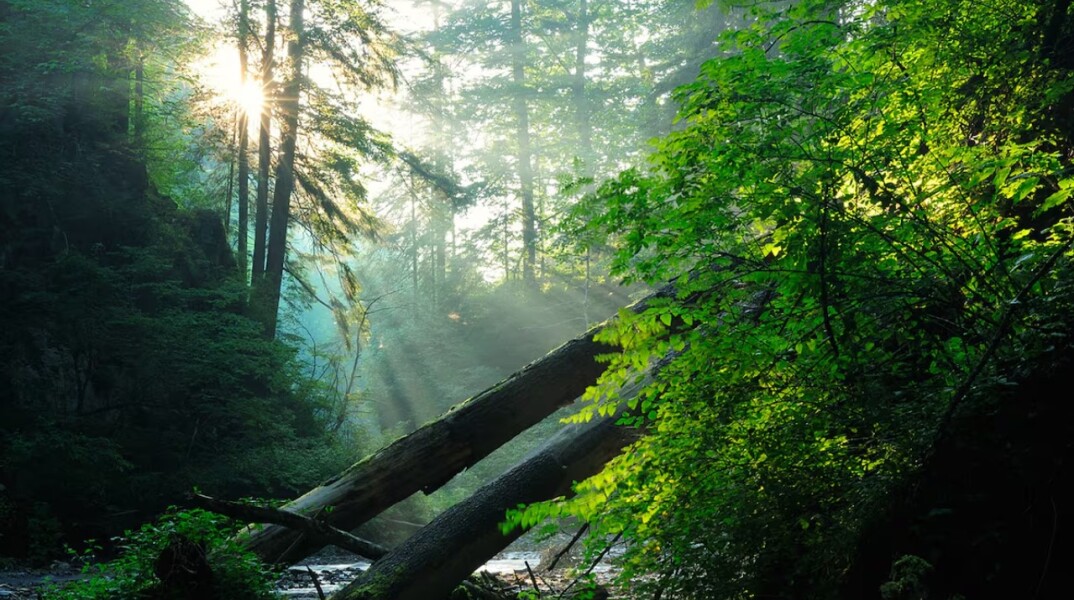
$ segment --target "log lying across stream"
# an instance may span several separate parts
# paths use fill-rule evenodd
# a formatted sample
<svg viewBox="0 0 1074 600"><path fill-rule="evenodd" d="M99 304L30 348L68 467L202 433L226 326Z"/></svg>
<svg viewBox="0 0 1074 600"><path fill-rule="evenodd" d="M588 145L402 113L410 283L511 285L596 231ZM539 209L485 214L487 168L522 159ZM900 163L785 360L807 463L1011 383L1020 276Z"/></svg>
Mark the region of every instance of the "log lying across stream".
<svg viewBox="0 0 1074 600"><path fill-rule="evenodd" d="M568 425L538 450L507 472L479 489L472 496L448 509L400 546L373 564L364 575L332 596L332 600L438 600L446 598L458 584L522 533L519 528L505 535L498 529L505 516L505 509L570 494L572 483L596 474L636 436L633 430L615 425L615 417L606 417L589 423Z"/></svg>
<svg viewBox="0 0 1074 600"><path fill-rule="evenodd" d="M594 336L607 326L607 322L565 344L489 389L454 407L440 417L357 463L339 475L283 507L287 511L318 518L338 529L351 530L418 491L430 493L522 432L580 396L606 368L595 357L613 349L594 340ZM298 531L277 525L265 525L241 534L240 542L268 563L292 564L318 550L322 545ZM629 310L640 314L654 298L671 297L676 293L671 285L630 306Z"/></svg>

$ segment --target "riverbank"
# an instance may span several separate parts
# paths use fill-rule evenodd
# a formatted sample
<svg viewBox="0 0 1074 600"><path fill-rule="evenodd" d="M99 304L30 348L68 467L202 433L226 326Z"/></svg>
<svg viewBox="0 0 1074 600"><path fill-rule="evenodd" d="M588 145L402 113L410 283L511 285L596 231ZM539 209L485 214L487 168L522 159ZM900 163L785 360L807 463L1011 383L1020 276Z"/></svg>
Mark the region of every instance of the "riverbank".
<svg viewBox="0 0 1074 600"><path fill-rule="evenodd" d="M38 596L38 591L52 584L61 584L81 578L81 574L78 568L66 562L57 561L47 568L35 568L14 563L7 565L0 569L0 600L36 600Z"/></svg>
<svg viewBox="0 0 1074 600"><path fill-rule="evenodd" d="M287 600L319 600L317 584L327 597L358 577L371 564L368 560L332 547L314 555L299 564L289 567L281 575L276 587L280 597ZM488 586L496 585L508 596L537 587L544 593L558 594L571 585L573 578L565 568L547 574L541 567L542 554L535 551L511 551L499 554L477 570L486 573L496 582L487 577ZM0 570L0 600L37 600L40 591L52 584L62 584L79 579L82 575L78 568L66 562L56 562L48 568L33 568L14 565ZM596 583L602 586L610 585L614 569L610 564L602 563L593 568L592 574ZM612 595L597 597L616 598Z"/></svg>

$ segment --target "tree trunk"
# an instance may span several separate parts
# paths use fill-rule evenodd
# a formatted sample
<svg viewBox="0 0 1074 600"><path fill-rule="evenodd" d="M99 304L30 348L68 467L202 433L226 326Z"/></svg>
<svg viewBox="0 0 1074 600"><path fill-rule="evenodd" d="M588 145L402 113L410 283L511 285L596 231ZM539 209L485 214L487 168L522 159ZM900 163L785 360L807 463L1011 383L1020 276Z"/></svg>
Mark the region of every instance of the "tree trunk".
<svg viewBox="0 0 1074 600"><path fill-rule="evenodd" d="M236 109L236 116L232 124L234 128L232 139L229 146L229 168L227 178L227 184L225 192L224 227L225 241L230 234L230 230L232 207L234 192L236 158L235 153L237 142L239 123L239 113Z"/></svg>
<svg viewBox="0 0 1074 600"><path fill-rule="evenodd" d="M580 0L578 18L577 22L575 68L573 87L573 92L576 115L576 125L579 138L579 152L586 174L593 174L595 170L592 142L592 129L586 92L586 61L589 36L589 17L587 0Z"/></svg>
<svg viewBox="0 0 1074 600"><path fill-rule="evenodd" d="M451 214L450 202L451 198L446 194L434 191L433 218L432 222L434 235L433 262L434 266L433 281L432 307L434 311L440 312L443 307L443 302L446 295L447 269L447 235L450 224Z"/></svg>
<svg viewBox="0 0 1074 600"><path fill-rule="evenodd" d="M378 561L361 577L333 596L332 600L438 600L447 598L455 586L521 534L521 528L504 535L498 527L509 508L571 494L571 485L597 473L633 439L632 430L615 425L615 417L608 417L588 423L568 425L538 451L503 475L482 487L469 498L447 510L412 537Z"/></svg>
<svg viewBox="0 0 1074 600"><path fill-rule="evenodd" d="M236 238L237 242L238 267L244 281L247 275L247 240L249 225L249 164L248 151L249 141L248 128L249 116L243 106L238 125L239 129L238 168L238 221ZM240 4L239 27L239 39L240 77L242 84L246 85L248 77L249 10L249 0L242 0Z"/></svg>
<svg viewBox="0 0 1074 600"><path fill-rule="evenodd" d="M529 132L527 97L524 66L526 57L522 27L521 0L511 0L511 25L509 42L511 47L513 82L515 87L514 96L514 108L516 119L518 151L518 171L521 201L523 238L523 280L532 285L535 281L536 247L536 218L534 204L534 190Z"/></svg>
<svg viewBox="0 0 1074 600"><path fill-rule="evenodd" d="M262 56L261 85L265 96L260 117L258 148L258 181L256 198L253 253L251 271L251 280L256 290L264 275L268 218L268 197L271 162L271 128L273 101L269 93L272 88L277 15L275 0L268 0L266 7L266 29L264 50Z"/></svg>
<svg viewBox="0 0 1074 600"><path fill-rule="evenodd" d="M123 136L127 139L131 139L132 102L131 81L134 74L135 66L123 51L118 50L107 58L109 69L109 75L101 79L100 91L111 100L107 105L110 117L113 122L113 133ZM129 25L126 29L128 36L128 41L134 41L130 34L132 29Z"/></svg>
<svg viewBox="0 0 1074 600"><path fill-rule="evenodd" d="M135 149L143 158L146 154L146 117L144 107L145 58L141 48L141 42L135 42L137 54L135 67L134 114L133 133Z"/></svg>
<svg viewBox="0 0 1074 600"><path fill-rule="evenodd" d="M263 291L258 294L259 315L265 326L265 337L271 339L275 337L286 253L291 198L294 186L294 167L296 152L303 58L304 54L304 0L291 0L288 51L289 72L287 81L283 88L283 97L278 101L281 112L281 155L278 161L268 240Z"/></svg>
<svg viewBox="0 0 1074 600"><path fill-rule="evenodd" d="M420 309L419 268L418 230L419 226L417 216L417 200L415 188L415 179L413 174L411 174L409 187L410 191L410 221L409 225L410 241L410 250L412 301L412 314L417 315Z"/></svg>
<svg viewBox="0 0 1074 600"><path fill-rule="evenodd" d="M607 366L595 360L598 354L609 352L611 348L595 341L594 336L605 327L605 323L570 341L489 389L454 407L442 416L357 463L341 474L282 508L304 515L320 514L327 505L333 508L323 515L327 523L340 529L351 530L417 491L430 493L522 432L575 399L594 383ZM267 562L291 564L320 548L281 526L267 526L241 534L242 544ZM667 286L628 308L637 313L645 310L652 299L674 297L674 287Z"/></svg>
<svg viewBox="0 0 1074 600"><path fill-rule="evenodd" d="M455 199L451 193L433 190L433 218L435 242L434 301L433 308L438 311L442 309L443 300L446 295L448 263L447 235L454 227ZM438 92L436 115L436 162L441 171L447 173L454 173L455 168L453 139L449 130L448 115L454 112L450 108L452 101L452 96L446 82L446 67L442 62L443 58L437 54L435 66L435 87ZM440 3L435 1L431 5L434 25L433 34L438 35L441 29Z"/></svg>

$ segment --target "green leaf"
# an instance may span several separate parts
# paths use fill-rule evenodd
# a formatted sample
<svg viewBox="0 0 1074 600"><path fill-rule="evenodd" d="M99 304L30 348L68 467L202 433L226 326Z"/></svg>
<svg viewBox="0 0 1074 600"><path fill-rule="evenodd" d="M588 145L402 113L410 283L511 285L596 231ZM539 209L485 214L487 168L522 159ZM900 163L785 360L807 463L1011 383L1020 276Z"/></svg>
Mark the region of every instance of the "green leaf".
<svg viewBox="0 0 1074 600"><path fill-rule="evenodd" d="M1010 165L1006 165L997 170L993 180L993 184L996 188L1000 188L1005 184L1010 173L1012 169Z"/></svg>
<svg viewBox="0 0 1074 600"><path fill-rule="evenodd" d="M1026 198L1037 186L1039 182L1038 177L1028 177L1021 181L1011 195L1012 202L1019 202Z"/></svg>
<svg viewBox="0 0 1074 600"><path fill-rule="evenodd" d="M1048 211L1066 202L1070 197L1072 192L1074 192L1074 188L1069 187L1055 192L1046 198L1041 205L1037 212L1038 215Z"/></svg>

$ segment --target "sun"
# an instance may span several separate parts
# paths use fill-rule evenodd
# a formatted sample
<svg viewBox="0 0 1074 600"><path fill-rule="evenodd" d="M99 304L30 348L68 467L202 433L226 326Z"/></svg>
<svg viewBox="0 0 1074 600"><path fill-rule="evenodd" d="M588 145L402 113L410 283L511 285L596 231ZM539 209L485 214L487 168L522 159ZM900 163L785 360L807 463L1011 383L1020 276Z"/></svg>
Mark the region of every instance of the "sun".
<svg viewBox="0 0 1074 600"><path fill-rule="evenodd" d="M233 102L247 115L251 117L257 117L261 112L264 102L264 94L261 85L257 82L248 80L246 83L239 82L235 87L228 92L229 100Z"/></svg>
<svg viewBox="0 0 1074 600"><path fill-rule="evenodd" d="M218 101L236 108L251 117L250 121L256 121L256 116L261 113L265 100L262 87L259 82L252 79L242 80L238 51L234 48L220 43L196 65L196 69L203 84L213 92Z"/></svg>

